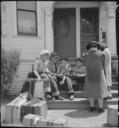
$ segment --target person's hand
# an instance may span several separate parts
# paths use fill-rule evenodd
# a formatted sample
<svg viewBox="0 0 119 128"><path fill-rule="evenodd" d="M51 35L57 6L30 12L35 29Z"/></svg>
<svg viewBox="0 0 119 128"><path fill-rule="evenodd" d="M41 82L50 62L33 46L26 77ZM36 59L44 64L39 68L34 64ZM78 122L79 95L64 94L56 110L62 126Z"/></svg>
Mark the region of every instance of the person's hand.
<svg viewBox="0 0 119 128"><path fill-rule="evenodd" d="M38 80L41 80L41 77L38 77Z"/></svg>
<svg viewBox="0 0 119 128"><path fill-rule="evenodd" d="M23 95L23 93L19 93L21 94L18 96L22 97Z"/></svg>
<svg viewBox="0 0 119 128"><path fill-rule="evenodd" d="M61 87L64 83L63 79L60 83Z"/></svg>

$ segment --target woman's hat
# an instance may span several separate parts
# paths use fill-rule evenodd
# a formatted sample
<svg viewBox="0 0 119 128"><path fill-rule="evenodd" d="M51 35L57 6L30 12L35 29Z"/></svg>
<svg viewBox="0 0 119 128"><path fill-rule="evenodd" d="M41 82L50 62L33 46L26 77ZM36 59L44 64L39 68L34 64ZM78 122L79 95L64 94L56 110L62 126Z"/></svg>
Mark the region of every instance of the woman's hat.
<svg viewBox="0 0 119 128"><path fill-rule="evenodd" d="M50 55L49 51L47 50L41 50L40 56L46 54Z"/></svg>
<svg viewBox="0 0 119 128"><path fill-rule="evenodd" d="M99 50L99 43L95 41L93 41L86 46L86 47L88 50L92 47L97 47Z"/></svg>

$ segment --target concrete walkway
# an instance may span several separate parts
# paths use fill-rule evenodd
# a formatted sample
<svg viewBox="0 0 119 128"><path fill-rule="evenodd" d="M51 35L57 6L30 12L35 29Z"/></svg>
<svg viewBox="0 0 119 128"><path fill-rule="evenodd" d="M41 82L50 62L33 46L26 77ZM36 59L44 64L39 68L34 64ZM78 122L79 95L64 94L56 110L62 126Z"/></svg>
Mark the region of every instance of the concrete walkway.
<svg viewBox="0 0 119 128"><path fill-rule="evenodd" d="M68 119L68 126L73 127L106 127L107 125L106 126L107 120L107 110L105 110L105 112L101 114L95 111L96 112L90 112L90 111L86 109L82 109L78 110L72 109L74 110L49 110L49 113L54 113L61 117Z"/></svg>
<svg viewBox="0 0 119 128"><path fill-rule="evenodd" d="M108 127L106 123L107 123L107 110L104 111L106 112L99 114L101 113L99 113L95 111L96 112L91 112L87 109L68 109L62 110L64 109L60 110L59 109L57 110L49 110L48 112L53 114L57 114L60 118L61 117L68 119L68 127L74 127L72 128L77 127ZM5 105L9 102L11 101L8 100L4 100L1 104L1 122L4 118L5 114ZM23 126L21 125L14 125L17 126Z"/></svg>

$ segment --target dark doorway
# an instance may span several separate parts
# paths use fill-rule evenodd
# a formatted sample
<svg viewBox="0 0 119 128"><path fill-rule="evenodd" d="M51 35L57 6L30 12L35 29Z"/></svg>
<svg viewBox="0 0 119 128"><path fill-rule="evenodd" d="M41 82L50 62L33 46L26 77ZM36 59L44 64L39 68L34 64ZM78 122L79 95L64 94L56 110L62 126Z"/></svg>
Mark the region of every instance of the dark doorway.
<svg viewBox="0 0 119 128"><path fill-rule="evenodd" d="M76 15L75 8L62 8L58 9L54 9L54 49L60 56L71 57L76 57Z"/></svg>

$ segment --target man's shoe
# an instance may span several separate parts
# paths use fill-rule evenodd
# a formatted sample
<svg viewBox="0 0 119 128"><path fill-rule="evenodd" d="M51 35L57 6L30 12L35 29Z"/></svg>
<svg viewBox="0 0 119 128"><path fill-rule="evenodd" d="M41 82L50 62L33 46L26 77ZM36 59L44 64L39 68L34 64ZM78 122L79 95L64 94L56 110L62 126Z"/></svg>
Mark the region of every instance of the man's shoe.
<svg viewBox="0 0 119 128"><path fill-rule="evenodd" d="M74 95L72 94L70 94L69 98L71 99L69 100L74 100Z"/></svg>
<svg viewBox="0 0 119 128"><path fill-rule="evenodd" d="M112 96L109 96L108 99L112 99Z"/></svg>
<svg viewBox="0 0 119 128"><path fill-rule="evenodd" d="M105 97L104 99L103 97L103 100L107 100L108 98L109 97Z"/></svg>
<svg viewBox="0 0 119 128"><path fill-rule="evenodd" d="M52 100L52 96L48 94L45 95L46 99L47 100Z"/></svg>
<svg viewBox="0 0 119 128"><path fill-rule="evenodd" d="M96 109L97 108L93 107L88 108L90 109L90 112L92 112L96 110Z"/></svg>
<svg viewBox="0 0 119 128"><path fill-rule="evenodd" d="M104 112L104 108L98 108L98 112L101 113L103 113Z"/></svg>
<svg viewBox="0 0 119 128"><path fill-rule="evenodd" d="M55 96L55 100L64 100L64 98L60 96Z"/></svg>

